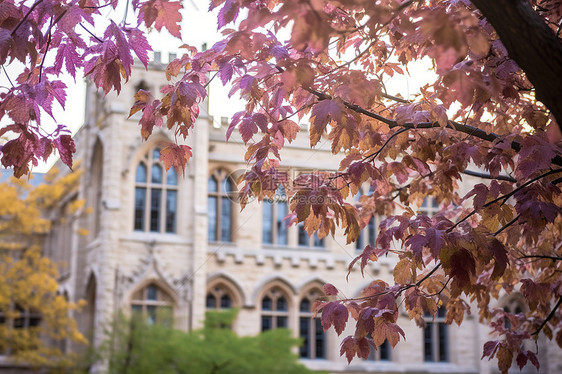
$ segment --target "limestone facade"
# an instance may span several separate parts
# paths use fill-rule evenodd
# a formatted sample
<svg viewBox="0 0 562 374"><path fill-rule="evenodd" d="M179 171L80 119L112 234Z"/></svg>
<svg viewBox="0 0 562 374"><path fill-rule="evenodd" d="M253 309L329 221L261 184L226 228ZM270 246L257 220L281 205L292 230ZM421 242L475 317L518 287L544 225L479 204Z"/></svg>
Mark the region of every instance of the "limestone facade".
<svg viewBox="0 0 562 374"><path fill-rule="evenodd" d="M346 282L349 264L358 253L355 244L347 244L341 232L324 240L323 247L300 245L298 227L288 227L285 244L264 244L264 205L253 201L241 212L239 206L209 192L209 178L213 175L223 176L246 168L243 143L235 133L229 142L224 141L226 128L206 113L204 104L194 130L185 144L192 147L193 154L184 176L167 182L139 182L139 164L145 164L149 179L158 163L151 154L164 141L176 141L169 132L157 128L147 142L142 142L137 115L127 118L137 87L144 87L156 92L166 83L163 71L154 66L147 71L139 69L133 73L134 80L124 86L120 95L109 94L105 97L90 87L87 93L86 122L75 138L84 173L77 198L85 198L95 212L72 223L74 231L81 226L90 230L87 236L72 235L64 256L57 258L68 264L60 285L72 300L85 299L89 305L77 318L82 329L97 345L104 339L103 330L120 310L127 313L136 308L150 314L156 306L172 308L175 328L186 330L200 327L207 305L238 307L240 311L233 327L237 333L244 335L258 334L265 324L286 325L298 336L306 329L310 337L303 362L310 367L336 373L497 373L494 362L480 361L483 343L488 339L487 329L473 316L468 316L462 326L440 327L438 323L429 337L403 314L400 318L407 339L393 349L371 360L356 359L349 365L339 353L341 340L354 331L350 328L339 337L331 329L322 340L315 323L301 307L303 299L312 299L325 282L335 284L342 297L358 297L361 289L377 277L392 282L392 269L397 259L386 257L369 267L364 277L354 269ZM291 170L335 170L339 159L332 155L327 140L311 151L305 131L282 155L284 167ZM544 373L562 372L560 353L550 346L542 346ZM217 210L209 210L210 196L231 205L230 223L226 206L221 205L223 216L217 228ZM159 201L142 203L142 189L158 197ZM46 251L55 257L61 247L50 246ZM167 198L153 193L158 188ZM160 213L152 213L153 202ZM217 230L209 234L209 225Z"/></svg>

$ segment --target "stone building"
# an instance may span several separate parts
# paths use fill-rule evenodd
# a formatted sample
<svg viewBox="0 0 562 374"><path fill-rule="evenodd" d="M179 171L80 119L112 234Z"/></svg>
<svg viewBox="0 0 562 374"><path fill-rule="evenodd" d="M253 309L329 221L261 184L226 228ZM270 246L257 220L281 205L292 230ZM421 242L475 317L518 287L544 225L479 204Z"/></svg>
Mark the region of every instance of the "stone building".
<svg viewBox="0 0 562 374"><path fill-rule="evenodd" d="M166 173L158 158L162 141L175 141L167 131L157 130L146 143L141 140L137 116L127 117L138 87L157 91L165 82L163 71L155 64L147 71L139 69L132 74L135 80L124 86L119 97L112 93L105 97L90 86L87 91L85 124L75 137L80 160L85 171L78 195L68 197L67 203L75 198L85 198L95 212L82 221L69 222L53 231L46 253L67 266L61 273L61 286L72 300L85 299L89 305L77 318L82 329L96 345L104 339L103 330L119 311L138 310L157 322L160 308L172 311L174 327L185 330L201 327L206 309L235 307L241 309L233 327L238 334L251 335L270 328L287 327L303 339L304 344L299 351L302 361L310 368L327 370L332 373L497 373L494 361L481 361L482 345L488 338L487 329L473 316L468 316L462 326L445 325L441 313L423 329L410 322L405 312L400 318L407 339L393 349L385 345L368 360L355 359L350 365L339 353L341 339L354 331L350 328L339 337L331 330L324 334L319 321L312 317L310 306L326 281L334 284L345 297L354 297L376 277L391 281L395 258L387 257L370 266L364 277L356 270L345 281L349 263L358 253L356 243L347 245L342 233L320 240L316 237L308 238L299 226L288 227L282 219L288 210L283 198L260 204L253 202L243 210L228 197L228 189L235 189L229 176L245 168L243 142L234 134L229 142L225 141L226 124L210 117L203 105L195 130L186 142L194 151L184 177L179 176L172 170ZM333 170L338 163L326 143L311 150L304 129L302 136L284 150L283 166L292 173L308 170ZM562 372L559 350L541 346L544 373ZM360 240L363 245L373 241L377 233L372 226L365 229ZM506 307L519 308L516 298L504 300ZM87 227L90 235L80 236L75 233L77 227ZM436 209L431 200L422 209Z"/></svg>

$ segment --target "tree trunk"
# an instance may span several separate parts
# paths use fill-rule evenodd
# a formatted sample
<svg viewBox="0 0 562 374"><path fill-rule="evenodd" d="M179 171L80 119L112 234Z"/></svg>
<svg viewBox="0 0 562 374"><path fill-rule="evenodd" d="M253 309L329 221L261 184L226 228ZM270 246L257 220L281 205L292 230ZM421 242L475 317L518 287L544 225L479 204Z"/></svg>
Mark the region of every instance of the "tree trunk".
<svg viewBox="0 0 562 374"><path fill-rule="evenodd" d="M535 88L537 99L544 103L555 118L562 132L562 42L549 27L541 16L535 12L527 0L470 0L479 9L496 31L507 50L509 55L526 74L528 78Z"/></svg>

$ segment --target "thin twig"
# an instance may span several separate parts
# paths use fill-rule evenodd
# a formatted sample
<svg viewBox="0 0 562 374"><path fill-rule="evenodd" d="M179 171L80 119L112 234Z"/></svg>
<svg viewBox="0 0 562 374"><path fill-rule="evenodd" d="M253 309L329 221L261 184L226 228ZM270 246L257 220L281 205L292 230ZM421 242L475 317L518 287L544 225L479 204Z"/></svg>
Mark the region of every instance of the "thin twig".
<svg viewBox="0 0 562 374"><path fill-rule="evenodd" d="M493 234L493 236L497 236L498 235L503 231L513 224L519 219L521 215L519 214L513 219L497 231Z"/></svg>
<svg viewBox="0 0 562 374"><path fill-rule="evenodd" d="M562 303L562 298L561 296L556 304L547 317L541 324L537 330L530 335L538 335L542 329L546 324L549 320L553 318L556 311Z"/></svg>
<svg viewBox="0 0 562 374"><path fill-rule="evenodd" d="M519 186L509 193L501 196L483 205L480 210L475 209L466 216L460 220L445 232L449 233L466 220L479 211L493 204L502 200L504 200L504 202L516 193L530 184L540 179L549 175L557 173L562 172L562 168L558 169L551 170L536 177Z"/></svg>
<svg viewBox="0 0 562 374"><path fill-rule="evenodd" d="M517 258L519 259L517 260L522 259L532 258L543 259L548 259L554 261L562 261L562 257L557 256L539 255L525 255Z"/></svg>
<svg viewBox="0 0 562 374"><path fill-rule="evenodd" d="M15 87L6 70L4 65L2 65L2 68L8 80L12 87L12 88Z"/></svg>
<svg viewBox="0 0 562 374"><path fill-rule="evenodd" d="M406 128L402 128L391 135L381 147L377 151L372 154L365 156L364 159L365 160L372 158L373 162L376 158L392 139L400 134L410 130Z"/></svg>
<svg viewBox="0 0 562 374"><path fill-rule="evenodd" d="M19 22L11 33L11 36L13 36L19 28L26 20L34 9L44 0L38 0L33 4L20 22Z"/></svg>
<svg viewBox="0 0 562 374"><path fill-rule="evenodd" d="M98 42L103 43L104 41L98 37L89 30L81 23L79 25L94 38L98 41Z"/></svg>

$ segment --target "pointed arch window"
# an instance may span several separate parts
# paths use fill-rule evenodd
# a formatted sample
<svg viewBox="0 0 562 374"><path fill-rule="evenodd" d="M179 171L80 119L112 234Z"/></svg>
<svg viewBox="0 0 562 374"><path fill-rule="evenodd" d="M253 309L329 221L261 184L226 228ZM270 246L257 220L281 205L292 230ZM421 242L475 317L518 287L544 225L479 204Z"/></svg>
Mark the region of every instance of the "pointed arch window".
<svg viewBox="0 0 562 374"><path fill-rule="evenodd" d="M145 155L136 168L135 179L135 193L134 230L139 231L169 233L175 233L177 224L177 212L178 180L176 172L172 166L166 173L163 164L159 161L160 153L160 148L154 148Z"/></svg>
<svg viewBox="0 0 562 374"><path fill-rule="evenodd" d="M222 169L216 169L210 176L208 180L208 241L232 242L232 238L233 212L232 201L228 196L236 191L235 185L226 170Z"/></svg>
<svg viewBox="0 0 562 374"><path fill-rule="evenodd" d="M173 299L162 289L154 284L150 284L134 293L131 302L131 306L133 313L139 315L149 324L158 324L171 325L173 320Z"/></svg>
<svg viewBox="0 0 562 374"><path fill-rule="evenodd" d="M316 359L322 359L326 358L326 337L319 317L314 318L314 314L312 311L312 302L322 294L316 290L311 292L301 299L299 306L299 335L303 343L298 351L301 358Z"/></svg>
<svg viewBox="0 0 562 374"><path fill-rule="evenodd" d="M211 288L208 292L206 296L206 309L229 309L233 307L232 297L224 285L219 285Z"/></svg>
<svg viewBox="0 0 562 374"><path fill-rule="evenodd" d="M277 286L267 292L263 297L261 303L261 332L277 328L287 328L289 325L289 305L285 295Z"/></svg>

